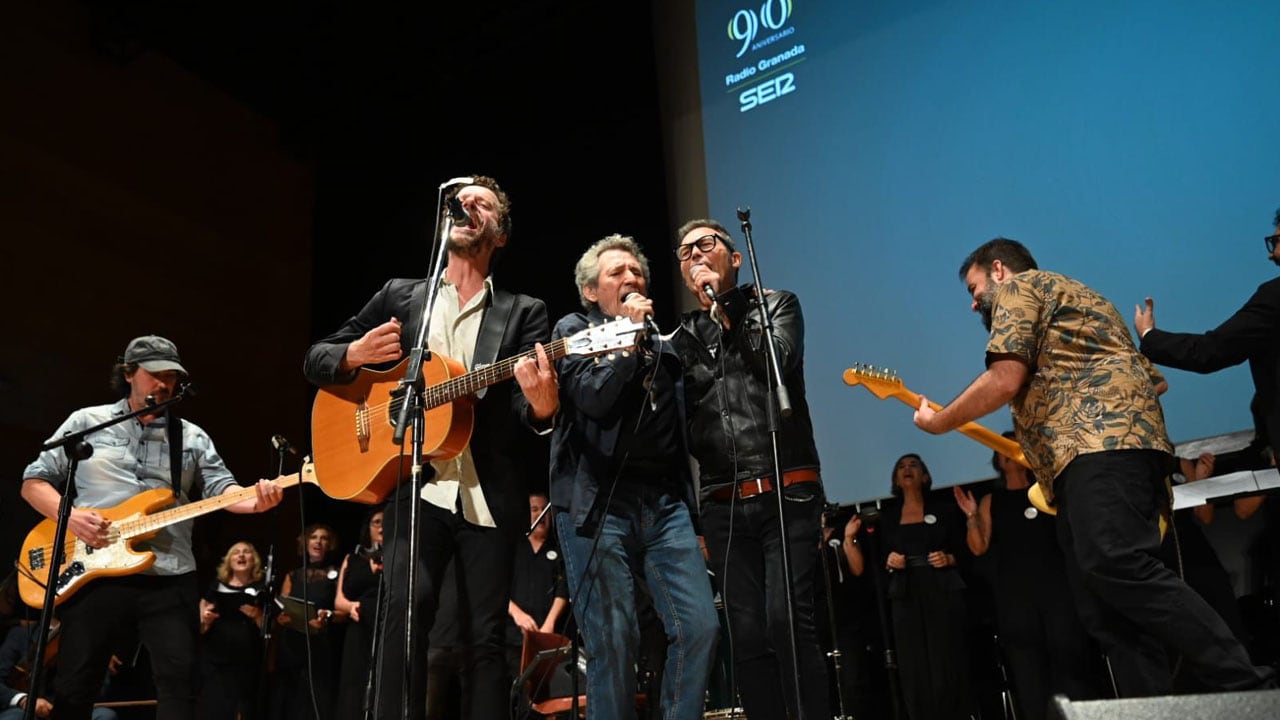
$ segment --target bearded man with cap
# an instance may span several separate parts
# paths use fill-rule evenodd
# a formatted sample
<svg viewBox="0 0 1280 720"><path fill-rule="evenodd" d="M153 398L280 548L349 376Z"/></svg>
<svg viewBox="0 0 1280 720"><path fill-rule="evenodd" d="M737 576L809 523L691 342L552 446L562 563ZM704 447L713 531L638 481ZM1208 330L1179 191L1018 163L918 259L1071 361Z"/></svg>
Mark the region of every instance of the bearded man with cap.
<svg viewBox="0 0 1280 720"><path fill-rule="evenodd" d="M110 657L113 640L121 630L134 629L149 651L158 699L157 720L195 718L198 681L196 664L199 596L191 540L191 520L166 527L137 547L155 552L156 560L150 569L134 575L100 578L88 583L58 607L63 627L56 684L54 718L89 719ZM107 547L111 522L97 510L111 508L142 492L156 488L174 488L177 504L186 504L197 488L205 498L241 489L203 429L181 418L181 432L169 433L165 414L144 414L88 435L93 454L78 464L75 478L77 498L69 519L69 531L92 548ZM161 336L144 336L133 339L114 367L111 386L120 399L113 403L77 409L51 436L52 440L142 408L169 399L187 374L174 344ZM61 448L43 452L25 470L21 496L47 518L56 519L69 460ZM258 481L255 496L226 507L236 513L259 513L281 502L281 489L271 480ZM171 481L171 462L181 457L181 479Z"/></svg>

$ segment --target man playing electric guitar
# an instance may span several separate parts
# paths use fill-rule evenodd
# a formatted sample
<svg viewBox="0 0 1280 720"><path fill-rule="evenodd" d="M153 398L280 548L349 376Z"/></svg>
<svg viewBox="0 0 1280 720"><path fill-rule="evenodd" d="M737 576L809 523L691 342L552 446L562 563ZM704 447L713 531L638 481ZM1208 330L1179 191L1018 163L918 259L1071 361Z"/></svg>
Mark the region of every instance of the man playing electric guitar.
<svg viewBox="0 0 1280 720"><path fill-rule="evenodd" d="M88 720L100 690L115 635L123 627L134 627L150 653L158 700L157 720L188 719L196 716L197 676L197 619L194 611L199 599L191 541L191 522L182 522L162 529L142 547L155 553L156 563L140 574L107 578L89 584L59 606L63 627L56 689L56 718ZM113 542L111 522L98 509L111 508L145 490L171 487L184 504L198 485L205 497L241 490L204 431L189 421L181 420L180 448L171 442L165 417L145 414L89 435L94 455L78 464L75 480L78 495L69 520L69 531L91 548L105 548ZM187 375L173 343L159 336L142 336L131 341L114 369L112 386L122 397L117 403L83 408L73 413L53 435L52 439L98 424L114 416L146 407L149 397L160 403L172 396L179 381ZM44 452L25 469L22 495L32 507L48 518L56 518L69 461L62 448ZM253 496L226 507L234 513L259 513L280 503L281 490L274 481L261 480ZM181 462L182 476L176 484L170 478L173 460Z"/></svg>
<svg viewBox="0 0 1280 720"><path fill-rule="evenodd" d="M551 336L544 302L496 288L489 274L495 254L506 244L510 230L509 200L493 178L477 177L451 191L470 219L453 227L446 246L448 257L428 329L429 350L470 368L537 348L535 359L520 359L513 368L519 391L506 382L489 387L475 405L473 433L468 447L455 459L435 462L421 493L417 586L414 593L415 627L422 633L415 647L409 717L422 718L425 688L416 686L426 665L426 635L434 619L439 588L448 559L456 552L461 573L459 591L470 600L472 643L462 687L464 717L487 720L508 715L508 684L505 661L505 627L515 543L528 522L528 493L523 476L524 466L546 466L546 458L521 457L520 425L548 430L559 405L555 372L541 345ZM303 370L309 381L320 386L354 382L360 367L384 368L407 356L419 334L426 280L393 279L336 332L311 346ZM408 568L409 483L402 483L388 503L384 518L386 572L390 601L384 627L378 718L400 718L404 671L405 576Z"/></svg>

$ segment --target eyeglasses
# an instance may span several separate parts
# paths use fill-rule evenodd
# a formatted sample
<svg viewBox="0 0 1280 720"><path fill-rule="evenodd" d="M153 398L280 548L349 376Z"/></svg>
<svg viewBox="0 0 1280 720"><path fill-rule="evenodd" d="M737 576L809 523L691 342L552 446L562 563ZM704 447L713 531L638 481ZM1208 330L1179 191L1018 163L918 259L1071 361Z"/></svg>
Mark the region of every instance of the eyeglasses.
<svg viewBox="0 0 1280 720"><path fill-rule="evenodd" d="M680 244L675 250L676 257L682 262L691 259L693 248L696 247L702 253L708 253L715 248L717 242L728 242L716 234L709 234L700 237L690 243Z"/></svg>
<svg viewBox="0 0 1280 720"><path fill-rule="evenodd" d="M1273 253L1277 244L1280 244L1280 233L1279 233L1264 237L1264 240L1268 254Z"/></svg>

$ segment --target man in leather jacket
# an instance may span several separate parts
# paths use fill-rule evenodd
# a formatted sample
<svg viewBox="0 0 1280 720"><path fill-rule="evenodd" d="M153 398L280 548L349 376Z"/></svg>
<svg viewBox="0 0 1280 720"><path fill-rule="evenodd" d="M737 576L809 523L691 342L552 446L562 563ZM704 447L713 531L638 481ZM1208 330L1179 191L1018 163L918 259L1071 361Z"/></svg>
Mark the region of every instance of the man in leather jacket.
<svg viewBox="0 0 1280 720"><path fill-rule="evenodd" d="M676 252L686 286L702 305L700 310L686 314L672 339L684 365L684 379L691 452L699 463L701 498L700 516L713 571L718 577L728 614L737 683L747 714L753 718L799 717L785 592L793 591L794 641L800 672L799 696L805 719L830 718L827 673L814 622L814 593L819 564L820 523L824 497L803 379L803 318L797 296L787 291L764 291L763 299L773 320L777 359L792 403L792 414L782 418L778 449L783 482L777 483L768 422L769 383L768 356L754 299L760 296L754 286L737 284L742 259L725 227L714 220L698 219L684 224L678 231ZM783 547L775 490L782 484L787 546L791 567L791 588L784 585L781 559Z"/></svg>

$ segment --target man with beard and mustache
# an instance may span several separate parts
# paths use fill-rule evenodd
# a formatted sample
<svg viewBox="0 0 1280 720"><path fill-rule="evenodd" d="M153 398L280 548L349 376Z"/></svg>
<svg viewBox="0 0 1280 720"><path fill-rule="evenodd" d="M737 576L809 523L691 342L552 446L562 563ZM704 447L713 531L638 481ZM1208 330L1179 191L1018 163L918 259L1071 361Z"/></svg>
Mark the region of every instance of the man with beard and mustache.
<svg viewBox="0 0 1280 720"><path fill-rule="evenodd" d="M932 434L946 432L1010 403L1017 437L1047 499L1057 507L1056 536L1065 557L1067 575L1082 621L1107 653L1121 697L1167 694L1173 689L1167 648L1176 651L1205 686L1219 690L1236 690L1274 685L1271 671L1254 667L1243 647L1212 608L1160 560L1159 516L1168 510L1170 495L1166 479L1175 466L1158 395L1167 387L1163 378L1137 349L1117 309L1101 295L1074 279L1038 269L1030 251L1014 240L997 237L966 257L959 271L990 334L986 357L987 370L946 407L934 413L925 397L915 415L916 425Z"/></svg>
<svg viewBox="0 0 1280 720"><path fill-rule="evenodd" d="M388 503L384 518L386 574L390 600L382 637L379 718L400 718L406 660L412 671L409 692L411 718L424 715L427 632L432 626L446 562L457 555L459 601L468 614L470 635L462 678L463 712L468 719L487 720L508 715L508 683L505 664L505 628L515 542L527 525L528 499L524 468L546 460L529 456L519 437L521 426L548 431L559 404L555 373L540 343L550 338L547 311L542 300L497 289L489 273L496 253L507 243L510 231L509 198L492 178L480 176L452 192L470 216L471 223L454 226L447 243L447 259L429 325L428 348L471 369L536 348L536 359L522 359L513 367L518 389L507 383L492 385L475 403L474 430L468 447L455 459L433 463L421 492L419 545L416 554L418 582L412 599L418 631L414 658L407 660L404 645L409 524L409 483L402 482ZM353 381L359 368L386 369L413 350L425 302L426 280L392 279L338 331L313 345L306 355L304 374L317 386Z"/></svg>
<svg viewBox="0 0 1280 720"><path fill-rule="evenodd" d="M1255 388L1254 412L1257 423L1255 445L1270 444L1270 463L1275 464L1275 452L1280 451L1280 277L1259 285L1254 294L1237 312L1216 328L1202 334L1166 332L1155 327L1152 298L1146 298L1144 307L1136 306L1134 321L1143 354L1157 364L1200 373L1209 373L1248 361ZM1276 211L1273 223L1275 232L1265 238L1269 260L1280 266L1280 210Z"/></svg>
<svg viewBox="0 0 1280 720"><path fill-rule="evenodd" d="M196 718L199 683L197 653L199 590L192 544L191 520L164 527L137 548L156 553L153 566L136 574L92 580L58 607L62 624L54 717L87 720L100 693L115 642L122 631L135 631L150 654L158 701L156 717L161 720ZM178 427L164 414L144 414L97 431L85 438L95 452L77 466L75 477L76 500L67 529L89 547L119 552L123 542L110 536L112 521L98 511L113 508L142 492L154 489L172 490L180 506L199 493L207 498L241 490L204 430L184 418ZM116 403L83 408L74 412L50 438L56 439L123 415L169 399L187 374L173 342L152 334L133 339L113 368L112 387L120 397ZM56 518L68 467L67 454L60 448L42 452L25 470L21 493L24 499L46 518ZM259 513L279 504L283 490L272 481L260 480L254 496L225 507L236 513ZM182 467L180 480L170 480L173 467Z"/></svg>

